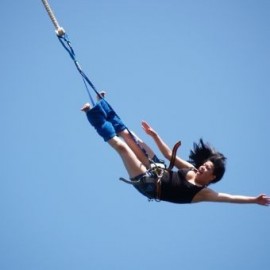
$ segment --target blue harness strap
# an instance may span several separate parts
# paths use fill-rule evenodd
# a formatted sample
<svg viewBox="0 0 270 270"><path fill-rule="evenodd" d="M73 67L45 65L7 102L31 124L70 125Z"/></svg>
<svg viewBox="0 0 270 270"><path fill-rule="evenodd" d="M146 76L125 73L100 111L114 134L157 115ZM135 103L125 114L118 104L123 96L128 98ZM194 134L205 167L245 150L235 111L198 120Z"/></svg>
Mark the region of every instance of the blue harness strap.
<svg viewBox="0 0 270 270"><path fill-rule="evenodd" d="M83 71L78 61L77 61L75 52L72 46L67 34L66 33L60 36L57 36L60 42L64 48L68 53L73 61L78 71L82 77L87 93L93 106L96 104L90 92L89 85L98 97L103 98L97 90L93 83L91 81ZM127 129L135 143L136 143L146 157L149 159L148 155L144 148L139 144L137 140L129 129L127 127ZM107 105L111 108L112 108L110 104L106 101ZM116 115L120 118L117 114Z"/></svg>
<svg viewBox="0 0 270 270"><path fill-rule="evenodd" d="M60 42L65 49L68 53L73 61L78 71L82 77L87 93L93 106L95 105L95 102L90 92L89 86L91 87L96 94L97 95L101 98L100 94L99 93L94 85L91 81L83 71L78 61L77 61L75 52L72 46L67 34L65 34L61 36L57 36Z"/></svg>
<svg viewBox="0 0 270 270"><path fill-rule="evenodd" d="M103 98L97 90L93 83L91 81L83 71L79 63L76 59L76 57L74 49L73 49L70 41L67 34L66 34L64 29L60 26L55 16L53 11L48 2L48 0L42 0L44 6L51 20L54 25L57 36L60 42L64 48L68 53L73 61L78 71L82 77L87 93L93 106L97 105L91 95L89 87L90 86L98 97L101 99ZM136 140L136 139L131 132L127 129L135 142L142 151L148 158L148 156L146 152L140 145ZM106 103L110 106L108 102Z"/></svg>

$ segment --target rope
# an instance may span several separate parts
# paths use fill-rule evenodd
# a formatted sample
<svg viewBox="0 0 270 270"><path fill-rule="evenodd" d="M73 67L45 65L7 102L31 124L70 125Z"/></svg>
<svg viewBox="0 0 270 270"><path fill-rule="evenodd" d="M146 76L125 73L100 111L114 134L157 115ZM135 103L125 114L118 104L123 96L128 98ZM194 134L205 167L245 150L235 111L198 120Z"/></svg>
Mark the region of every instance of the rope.
<svg viewBox="0 0 270 270"><path fill-rule="evenodd" d="M88 86L90 86L99 98L103 98L97 90L93 83L91 81L84 72L81 67L78 61L77 61L75 52L72 46L67 34L66 35L65 31L59 24L54 13L47 0L42 0L42 2L53 24L55 28L56 36L57 34L58 39L73 61L78 71L82 77L83 82L90 100L93 106L95 105L95 102L91 95L90 91ZM129 129L127 128L128 131L134 141L138 146L146 157L149 159L147 153L143 147L139 144L135 137ZM111 106L107 101L107 103L111 108ZM117 116L120 118L118 115Z"/></svg>
<svg viewBox="0 0 270 270"><path fill-rule="evenodd" d="M54 13L47 0L42 0L42 2L52 22L55 28L56 32L57 35L60 36L64 35L65 33L64 29L61 27L60 26L54 14Z"/></svg>
<svg viewBox="0 0 270 270"><path fill-rule="evenodd" d="M75 52L72 46L67 34L66 35L65 31L59 24L54 13L47 0L42 0L42 2L53 24L55 28L55 31L59 41L68 53L73 61L78 71L82 77L83 82L90 100L93 106L95 105L94 99L92 97L88 86L90 86L99 97L101 97L95 86L83 71L79 63L76 58Z"/></svg>

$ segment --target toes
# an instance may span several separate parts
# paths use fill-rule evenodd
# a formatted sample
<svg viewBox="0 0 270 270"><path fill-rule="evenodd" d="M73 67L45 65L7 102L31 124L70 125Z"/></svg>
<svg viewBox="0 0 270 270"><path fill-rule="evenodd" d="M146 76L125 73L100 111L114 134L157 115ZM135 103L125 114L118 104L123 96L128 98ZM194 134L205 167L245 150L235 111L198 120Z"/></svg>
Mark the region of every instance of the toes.
<svg viewBox="0 0 270 270"><path fill-rule="evenodd" d="M90 110L90 105L91 104L87 103L81 108L81 111L86 112L89 110Z"/></svg>
<svg viewBox="0 0 270 270"><path fill-rule="evenodd" d="M100 99L105 97L106 93L105 91L100 91L97 96L97 100L101 100Z"/></svg>

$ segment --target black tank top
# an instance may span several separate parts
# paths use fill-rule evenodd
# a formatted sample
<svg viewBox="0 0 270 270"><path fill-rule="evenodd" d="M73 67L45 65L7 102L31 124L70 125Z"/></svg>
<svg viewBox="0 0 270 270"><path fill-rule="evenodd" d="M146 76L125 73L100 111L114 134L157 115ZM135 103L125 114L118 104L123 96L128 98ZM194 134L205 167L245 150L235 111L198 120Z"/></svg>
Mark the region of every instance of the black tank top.
<svg viewBox="0 0 270 270"><path fill-rule="evenodd" d="M189 170L191 169L184 169L177 171L165 172L161 180L161 198L159 198L163 201L166 201L174 203L191 203L195 195L205 187L200 187L195 185L191 183L186 180L186 176Z"/></svg>

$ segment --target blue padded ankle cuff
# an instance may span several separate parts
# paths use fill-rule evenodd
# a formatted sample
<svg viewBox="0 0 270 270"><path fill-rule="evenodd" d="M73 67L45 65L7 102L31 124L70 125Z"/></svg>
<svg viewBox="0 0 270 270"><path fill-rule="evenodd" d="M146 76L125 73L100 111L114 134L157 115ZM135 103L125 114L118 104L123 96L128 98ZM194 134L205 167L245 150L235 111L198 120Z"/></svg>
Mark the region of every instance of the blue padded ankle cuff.
<svg viewBox="0 0 270 270"><path fill-rule="evenodd" d="M106 116L107 116L102 107L100 103L97 103L95 106L86 113L88 120L93 127L94 125L94 127L98 133L104 140L105 141L107 141L116 136L116 133L114 128L112 124L108 121L107 122Z"/></svg>
<svg viewBox="0 0 270 270"><path fill-rule="evenodd" d="M107 121L111 122L117 134L126 129L126 127L122 120L120 118L116 113L104 99L101 99L99 103L102 107L102 108L107 115Z"/></svg>

